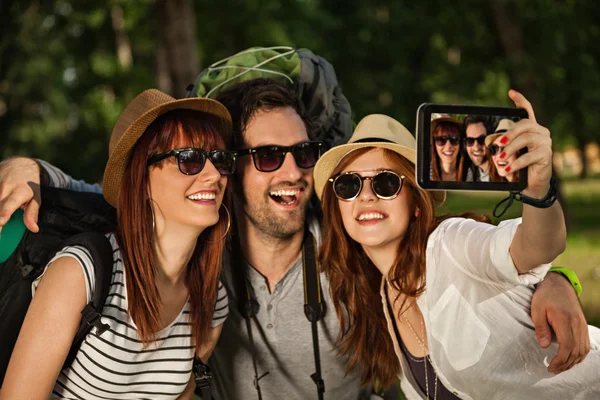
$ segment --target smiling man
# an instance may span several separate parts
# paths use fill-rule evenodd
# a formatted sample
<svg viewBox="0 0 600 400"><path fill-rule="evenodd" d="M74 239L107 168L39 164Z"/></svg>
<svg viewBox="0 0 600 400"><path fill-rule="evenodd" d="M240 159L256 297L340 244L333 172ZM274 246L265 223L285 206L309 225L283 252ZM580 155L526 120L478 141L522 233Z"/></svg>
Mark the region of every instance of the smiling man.
<svg viewBox="0 0 600 400"><path fill-rule="evenodd" d="M313 193L313 167L321 153L320 145L311 140L311 129L298 96L284 85L266 79L257 79L236 85L218 97L232 114L235 147L238 151L237 169L233 179L236 210L237 232L233 248L224 257L222 280L228 292L230 309L221 337L210 360L214 373L213 392L218 400L258 399L271 400L317 399L317 390L311 375L316 371L311 325L304 314L303 247L305 232L309 231L319 243L321 228L309 201ZM532 315L541 345L547 347L550 343L550 328L554 329L560 345L558 355L552 363L566 369L581 353L585 340L577 333L587 326L576 295L566 279L556 273L550 273L538 286L532 302ZM336 342L341 329L329 296L329 284L324 274L319 274L325 312L318 324L318 344L322 377L325 385L325 398L337 400L358 400L361 395L358 371L345 372L345 359L337 355ZM40 170L38 164L30 159L16 158L0 163L0 218L7 218L20 206L25 206L27 227L35 229L40 199L35 198L30 183L40 184ZM77 181L46 163L41 163L49 184L75 190L101 192L100 186ZM253 317L247 320L242 316L245 294L252 298ZM245 289L240 290L239 280Z"/></svg>
<svg viewBox="0 0 600 400"><path fill-rule="evenodd" d="M468 155L472 163L467 172L467 181L474 181L489 182L490 178L490 157L486 150L485 142L485 138L488 134L486 122L485 118L480 116L470 116L465 117L463 124L466 133L465 146Z"/></svg>

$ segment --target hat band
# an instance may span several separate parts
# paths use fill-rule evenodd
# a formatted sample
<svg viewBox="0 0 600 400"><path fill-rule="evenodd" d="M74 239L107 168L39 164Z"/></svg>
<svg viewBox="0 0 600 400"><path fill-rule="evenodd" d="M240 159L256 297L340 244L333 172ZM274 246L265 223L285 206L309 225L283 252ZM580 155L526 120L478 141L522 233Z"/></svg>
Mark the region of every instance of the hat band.
<svg viewBox="0 0 600 400"><path fill-rule="evenodd" d="M396 143L390 140L378 138L362 138L364 139L360 139L352 143L374 142L381 142Z"/></svg>

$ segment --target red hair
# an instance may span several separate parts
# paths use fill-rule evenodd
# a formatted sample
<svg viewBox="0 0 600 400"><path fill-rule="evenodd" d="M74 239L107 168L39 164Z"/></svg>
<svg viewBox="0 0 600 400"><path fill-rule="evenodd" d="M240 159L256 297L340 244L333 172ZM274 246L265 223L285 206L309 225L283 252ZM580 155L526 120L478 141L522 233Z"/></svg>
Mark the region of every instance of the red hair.
<svg viewBox="0 0 600 400"><path fill-rule="evenodd" d="M161 330L160 314L161 310L161 299L155 282L157 261L153 246L152 210L149 205L148 189L149 185L148 168L159 168L169 159L147 168L147 161L150 155L169 151L183 142L185 147L194 147L209 150L225 148L224 142L217 129L220 125L214 116L197 111L185 110L175 110L162 115L149 126L133 148L121 185L118 206L117 236L127 278L128 311L138 330L138 334L145 345L156 339L156 334ZM226 212L220 212L220 218L216 225L204 230L198 240L193 254L188 264L186 282L188 286L191 311L192 336L196 346L200 346L208 336L217 296L217 289L225 240L219 240L225 235L228 219ZM227 187L222 203L229 208L231 199L230 191Z"/></svg>
<svg viewBox="0 0 600 400"><path fill-rule="evenodd" d="M361 384L366 385L378 380L384 388L393 383L400 371L400 363L395 353L382 306L380 291L382 275L364 251L361 245L352 239L345 230L340 212L338 201L333 191L332 185L328 183L323 192L322 201L323 215L323 239L319 254L319 262L328 277L333 304L341 326L337 349L339 354L346 357L347 373L356 366L360 367ZM414 164L391 150L383 149L384 157L390 164L392 170L404 176L402 191L410 190L411 216L409 226L398 247L396 257L388 275L389 282L397 290L408 297L418 297L425 291L426 249L428 238L439 223L450 216L436 217L432 195L416 185ZM355 160L374 148L357 149L345 156L330 177L336 176ZM485 217L465 213L463 216L482 221ZM400 306L400 314L404 312L405 300ZM419 211L418 218L413 213L418 207ZM398 298L388 300L395 302Z"/></svg>
<svg viewBox="0 0 600 400"><path fill-rule="evenodd" d="M441 122L436 128L431 137L431 150L432 148L431 157L431 166L432 180L441 181L442 179L440 160L436 150L435 140L435 136L457 136L462 141L465 136L460 126L450 122ZM456 170L455 181L463 181L464 165L464 155L462 149L461 142L458 145L458 153L456 161Z"/></svg>

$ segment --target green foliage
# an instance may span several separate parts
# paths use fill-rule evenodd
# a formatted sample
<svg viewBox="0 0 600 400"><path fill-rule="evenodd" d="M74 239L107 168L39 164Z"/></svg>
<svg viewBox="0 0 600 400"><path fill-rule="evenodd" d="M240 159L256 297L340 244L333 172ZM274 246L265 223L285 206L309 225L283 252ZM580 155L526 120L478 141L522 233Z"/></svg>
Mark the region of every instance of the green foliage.
<svg viewBox="0 0 600 400"><path fill-rule="evenodd" d="M534 104L546 117L543 122L552 130L555 146L597 141L600 125L596 111L600 105L600 47L599 8L591 1L561 1L551 0L487 2L476 0L464 0L450 6L439 0L410 1L404 0L206 0L194 3L199 57L198 73L209 64L252 46L288 45L308 48L323 56L334 65L357 120L369 113L387 113L414 130L415 111L422 102L448 102L511 106L507 92L518 76L531 76L541 104ZM120 112L131 98L144 89L157 86L156 61L160 29L155 0L61 1L49 2L25 0L0 6L0 157L22 154L45 158L79 177L100 180L106 158L108 137ZM522 35L524 52L516 64L509 62L499 40L503 27L495 28L495 4L505 4ZM114 6L122 8L124 33L131 47L132 65L122 65L118 57L116 32L112 14Z"/></svg>

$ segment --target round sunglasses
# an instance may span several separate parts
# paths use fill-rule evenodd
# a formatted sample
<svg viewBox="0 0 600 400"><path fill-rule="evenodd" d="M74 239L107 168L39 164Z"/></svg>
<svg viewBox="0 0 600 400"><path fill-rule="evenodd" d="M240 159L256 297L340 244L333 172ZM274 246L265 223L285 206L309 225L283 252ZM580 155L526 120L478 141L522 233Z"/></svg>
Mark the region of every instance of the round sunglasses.
<svg viewBox="0 0 600 400"><path fill-rule="evenodd" d="M283 164L287 153L291 152L298 167L305 169L313 168L322 154L323 146L323 142L303 142L290 146L285 146L271 145L239 150L235 152L238 157L252 155L255 168L259 171L264 172L273 172L280 168Z"/></svg>
<svg viewBox="0 0 600 400"><path fill-rule="evenodd" d="M496 145L497 144L492 144L488 146L488 149L491 155L494 156L503 151L504 149L504 147Z"/></svg>
<svg viewBox="0 0 600 400"><path fill-rule="evenodd" d="M371 177L362 176L355 172L349 172L343 173L334 178L328 180L333 183L333 189L337 198L343 201L353 201L359 196L362 190L364 180L370 180L373 193L380 199L385 200L391 200L396 198L402 187L402 183L405 176L401 176L392 171L382 171Z"/></svg>
<svg viewBox="0 0 600 400"><path fill-rule="evenodd" d="M206 151L196 148L184 148L182 149L177 149L164 153L154 155L150 157L147 162L148 167L172 156L176 156L178 167L180 172L186 175L195 175L200 173L203 169L208 158L220 174L224 176L234 174L236 163L236 154L227 150L218 150Z"/></svg>

